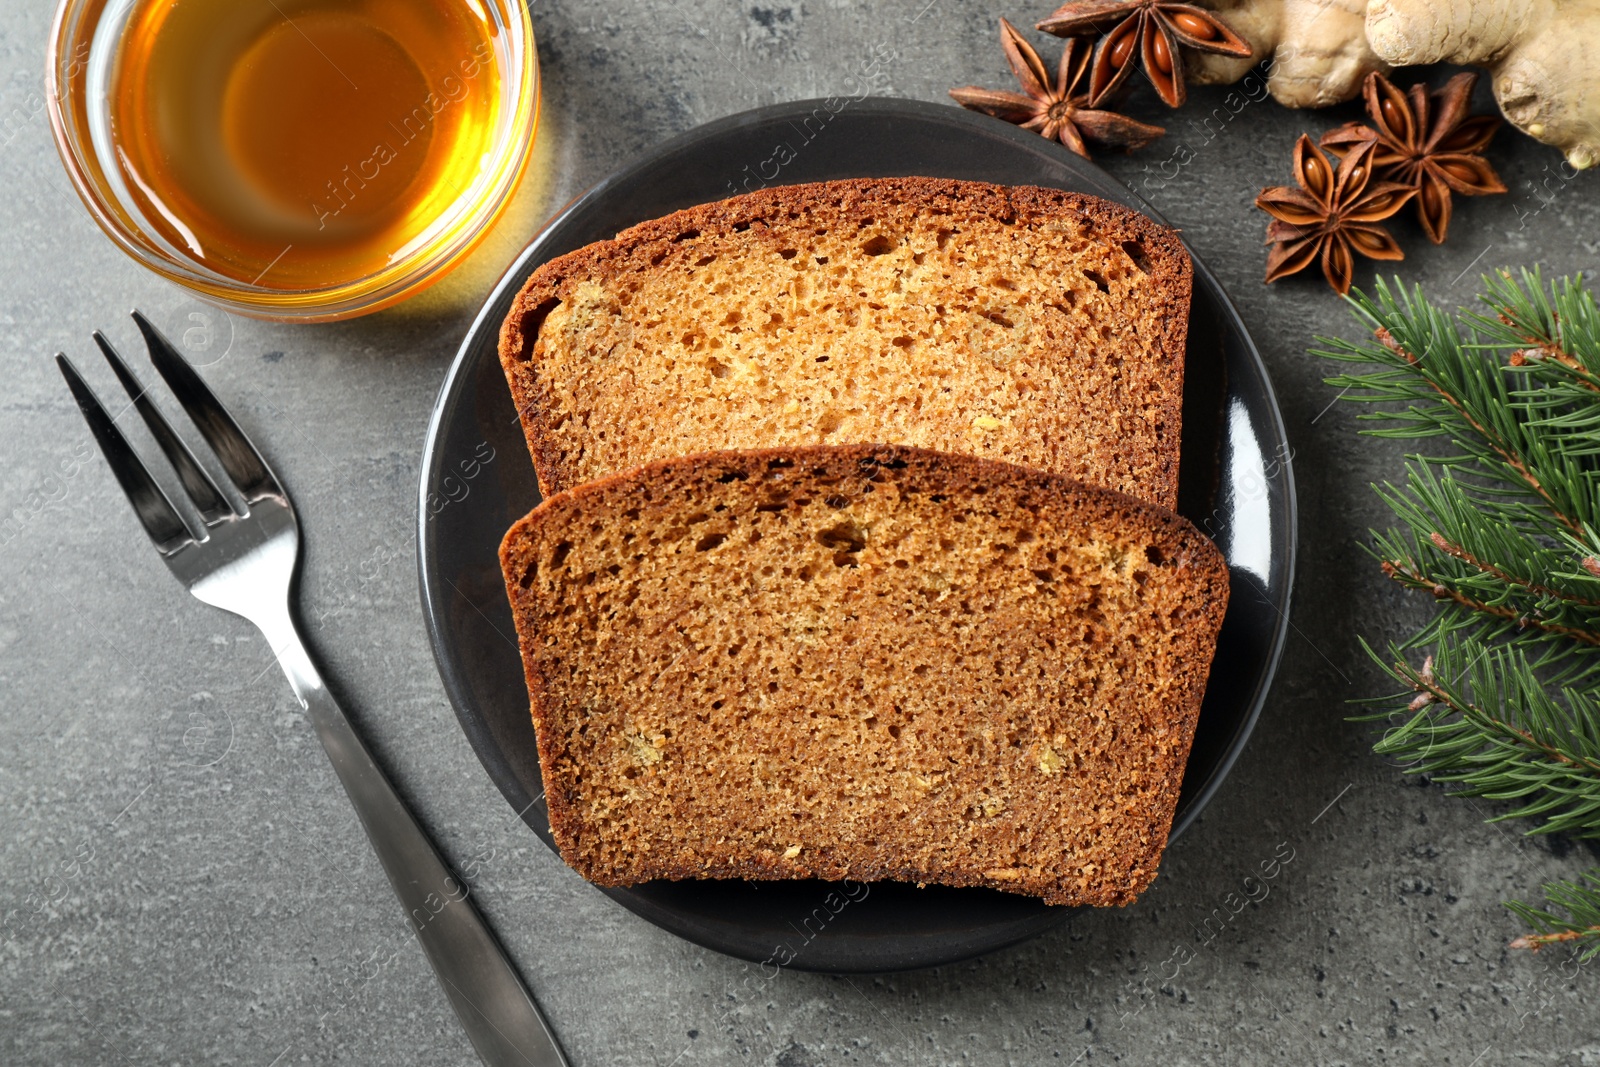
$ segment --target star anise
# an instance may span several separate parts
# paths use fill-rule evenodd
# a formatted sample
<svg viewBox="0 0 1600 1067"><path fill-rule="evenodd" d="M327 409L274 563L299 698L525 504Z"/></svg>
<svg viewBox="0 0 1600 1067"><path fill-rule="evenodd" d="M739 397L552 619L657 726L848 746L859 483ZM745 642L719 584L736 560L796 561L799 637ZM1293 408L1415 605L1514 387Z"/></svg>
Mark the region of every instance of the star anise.
<svg viewBox="0 0 1600 1067"><path fill-rule="evenodd" d="M1364 94L1372 126L1353 121L1322 136L1321 145L1339 156L1353 145L1375 140L1377 146L1372 163L1380 176L1417 188L1416 212L1431 242L1444 243L1452 211L1452 192L1470 196L1508 192L1490 164L1480 155L1502 123L1491 115L1470 116L1467 112L1478 75L1474 71L1457 74L1441 89L1431 93L1420 83L1403 92L1376 71L1364 83Z"/></svg>
<svg viewBox="0 0 1600 1067"><path fill-rule="evenodd" d="M980 89L974 86L950 90L950 95L965 108L976 110L1038 132L1088 159L1085 141L1130 151L1148 144L1165 132L1163 128L1145 124L1114 112L1089 108L1087 95L1076 91L1090 59L1091 48L1084 40L1068 40L1053 82L1040 56L1005 18L1000 18L1001 38L1007 61L1024 92Z"/></svg>
<svg viewBox="0 0 1600 1067"><path fill-rule="evenodd" d="M1297 187L1266 188L1256 199L1256 206L1273 216L1265 242L1274 246L1268 255L1266 283L1302 270L1319 258L1328 283L1341 294L1347 293L1353 281L1355 252L1374 259L1400 260L1404 255L1392 236L1378 223L1396 213L1417 191L1396 182L1372 180L1372 158L1378 145L1373 141L1351 145L1336 169L1307 135L1302 134L1295 146L1293 165Z"/></svg>
<svg viewBox="0 0 1600 1067"><path fill-rule="evenodd" d="M1142 58L1143 66L1159 95L1169 106L1178 107L1186 101L1186 85L1179 45L1201 51L1242 58L1252 56L1252 47L1214 13L1191 4L1151 0L1071 0L1037 25L1038 29L1058 36L1069 37L1103 34L1095 50L1089 84L1090 104L1096 106L1125 82L1133 67L1135 52Z"/></svg>

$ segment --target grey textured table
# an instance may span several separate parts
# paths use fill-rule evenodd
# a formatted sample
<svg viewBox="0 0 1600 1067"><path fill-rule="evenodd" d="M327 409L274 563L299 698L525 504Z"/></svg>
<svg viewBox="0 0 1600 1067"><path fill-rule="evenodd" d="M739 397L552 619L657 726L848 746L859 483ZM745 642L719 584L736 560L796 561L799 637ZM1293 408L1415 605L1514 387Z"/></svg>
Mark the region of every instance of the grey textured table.
<svg viewBox="0 0 1600 1067"><path fill-rule="evenodd" d="M1290 645L1253 742L1201 822L1165 856L1161 878L1137 907L1086 914L1034 942L963 965L878 979L771 973L673 939L608 902L531 837L482 773L443 695L423 633L413 564L415 482L425 421L458 338L493 278L545 217L616 165L663 138L738 109L835 91L886 45L881 92L939 101L954 84L1007 85L990 6L964 0L573 3L540 1L534 9L546 90L535 162L516 209L469 266L417 301L338 326L290 327L221 316L131 264L95 229L69 188L51 147L40 82L50 5L16 0L0 9L0 309L7 375L0 426L0 1060L8 1064L475 1063L297 706L254 630L187 597L148 550L48 357L58 348L79 357L104 391L116 388L89 346L93 328L139 352L126 309L140 306L186 344L293 489L305 523L304 605L312 638L364 731L452 859L475 870L478 897L529 979L576 1064L1099 1063L1600 1064L1600 971L1506 950L1518 927L1499 902L1593 862L1584 848L1482 823L1489 807L1448 799L1374 756L1344 702L1383 685L1355 641L1415 622L1429 608L1383 581L1359 547L1367 528L1387 522L1367 483L1394 475L1400 448L1356 436L1352 410L1330 405L1329 366L1305 354L1314 334L1350 331L1348 313L1318 280L1262 286L1264 218L1248 206L1260 186L1285 182L1294 137L1355 115L1301 113L1201 89L1181 113L1136 109L1170 133L1141 155L1105 161L1171 218L1234 294L1275 378L1292 440L1302 508L1302 553ZM1568 180L1554 151L1504 133L1490 152L1512 195L1459 203L1449 245L1432 248L1411 227L1403 273L1449 304L1470 300L1480 268L1537 261L1556 274L1600 266L1600 203L1593 174ZM1246 875L1273 855L1293 854L1262 900L1204 931ZM1049 5L1006 10L1019 23Z"/></svg>

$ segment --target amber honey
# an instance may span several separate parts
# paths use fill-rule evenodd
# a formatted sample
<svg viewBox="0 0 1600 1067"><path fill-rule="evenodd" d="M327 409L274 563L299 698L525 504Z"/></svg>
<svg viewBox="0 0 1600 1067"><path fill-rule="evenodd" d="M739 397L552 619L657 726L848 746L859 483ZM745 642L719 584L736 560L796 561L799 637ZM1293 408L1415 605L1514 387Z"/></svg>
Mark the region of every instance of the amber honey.
<svg viewBox="0 0 1600 1067"><path fill-rule="evenodd" d="M425 244L449 240L452 218L467 215L467 199L490 157L502 102L495 26L476 0L141 0L128 22L111 78L110 127L129 200L140 207L150 228L179 254L229 278L272 289L305 290L344 284L377 273Z"/></svg>

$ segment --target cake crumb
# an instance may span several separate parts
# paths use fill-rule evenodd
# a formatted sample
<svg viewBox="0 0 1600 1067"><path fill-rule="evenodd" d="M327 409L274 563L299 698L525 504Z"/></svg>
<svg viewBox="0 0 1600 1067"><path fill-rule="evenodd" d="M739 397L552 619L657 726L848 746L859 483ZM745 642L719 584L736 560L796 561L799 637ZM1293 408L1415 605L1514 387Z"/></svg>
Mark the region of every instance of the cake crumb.
<svg viewBox="0 0 1600 1067"><path fill-rule="evenodd" d="M660 763L663 759L663 751L666 741L664 735L658 735L653 739L647 738L640 732L630 732L624 736L635 761L648 766Z"/></svg>
<svg viewBox="0 0 1600 1067"><path fill-rule="evenodd" d="M767 188L641 223L606 240L549 260L530 276L504 324L498 349L546 497L651 460L717 450L806 445L828 440L889 441L998 459L1113 488L1170 508L1176 505L1185 345L1193 280L1193 266L1178 234L1121 205L1060 190L925 178L860 179ZM1137 265L1125 249L1142 249Z"/></svg>
<svg viewBox="0 0 1600 1067"><path fill-rule="evenodd" d="M1059 754L1048 744L1040 744L1037 762L1040 771L1046 775L1054 775L1059 773L1064 766L1064 762Z"/></svg>
<svg viewBox="0 0 1600 1067"><path fill-rule="evenodd" d="M1156 876L1229 587L1226 561L1198 529L1142 503L1061 478L965 456L891 446L851 445L724 452L668 460L552 497L514 527L502 546L502 567L527 660L553 836L567 862L602 886L681 878L818 878L992 887L1065 905L1122 905L1136 899ZM1107 574L1101 564L1118 553L1133 565ZM1045 571L1054 596L1032 599ZM530 569L560 551L565 566ZM1181 567L1154 565L1151 555L1188 561ZM1105 654L1084 654L1088 634Z"/></svg>

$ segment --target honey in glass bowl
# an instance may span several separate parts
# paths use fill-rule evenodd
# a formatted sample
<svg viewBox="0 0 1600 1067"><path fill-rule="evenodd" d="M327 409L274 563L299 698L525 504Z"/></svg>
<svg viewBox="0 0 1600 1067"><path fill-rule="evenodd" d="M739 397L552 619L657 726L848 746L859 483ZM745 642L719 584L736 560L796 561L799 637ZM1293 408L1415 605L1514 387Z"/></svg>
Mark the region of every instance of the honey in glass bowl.
<svg viewBox="0 0 1600 1067"><path fill-rule="evenodd" d="M51 62L59 66L66 37L81 39L71 67L54 72L66 89L56 131L68 169L100 224L141 260L205 295L272 317L335 318L381 307L433 280L479 238L520 177L537 110L536 68L522 0L64 0Z"/></svg>
<svg viewBox="0 0 1600 1067"><path fill-rule="evenodd" d="M459 0L348 3L343 0L184 0L146 4L131 23L111 84L111 131L135 201L161 235L223 275L273 288L309 288L373 273L408 246L471 182L494 128L499 76L485 19Z"/></svg>

